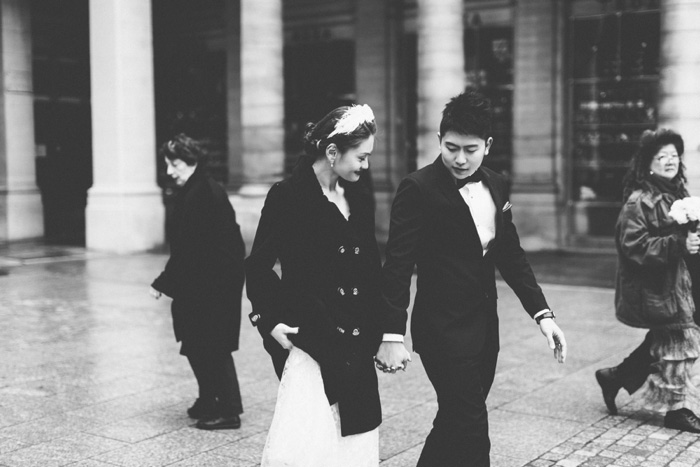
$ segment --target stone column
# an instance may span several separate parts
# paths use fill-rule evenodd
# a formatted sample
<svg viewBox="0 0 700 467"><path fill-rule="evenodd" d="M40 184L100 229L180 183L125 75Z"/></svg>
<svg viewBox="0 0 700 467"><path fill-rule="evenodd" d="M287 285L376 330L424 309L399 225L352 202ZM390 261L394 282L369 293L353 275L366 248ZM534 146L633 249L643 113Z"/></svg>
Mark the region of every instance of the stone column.
<svg viewBox="0 0 700 467"><path fill-rule="evenodd" d="M92 105L93 187L89 190L86 214L86 246L91 249L126 253L151 249L164 243L164 209L159 188L156 183L156 151L155 132L151 3L143 0L90 0L91 101Z"/></svg>
<svg viewBox="0 0 700 467"><path fill-rule="evenodd" d="M241 98L243 134L243 171L248 191L257 184L267 187L283 175L284 165L284 100L282 0L241 0L241 78L242 94Z"/></svg>
<svg viewBox="0 0 700 467"><path fill-rule="evenodd" d="M515 219L523 246L527 249L542 249L555 248L559 245L560 228L557 214L558 166L562 159L562 85L561 46L563 39L563 19L557 2L553 0L530 0L517 3L515 19L514 95L513 148L513 183L511 201L515 207Z"/></svg>
<svg viewBox="0 0 700 467"><path fill-rule="evenodd" d="M391 202L396 188L401 178L406 172L403 130L400 117L401 77L399 59L400 54L399 43L401 32L401 17L400 4L394 1L380 2L373 0L359 0L356 5L356 91L358 104L369 104L374 112L378 130L371 162L371 171L376 201L377 235L380 242L385 241L388 234L388 222Z"/></svg>
<svg viewBox="0 0 700 467"><path fill-rule="evenodd" d="M226 57L227 107L228 140L228 189L234 191L239 189L244 182L243 171L243 151L241 89L241 15L240 0L231 0L226 2L225 8Z"/></svg>
<svg viewBox="0 0 700 467"><path fill-rule="evenodd" d="M2 62L2 92L0 96L1 113L0 124L0 243L15 240L37 238L43 236L43 217L40 193L36 183L34 124L32 81L32 56L29 3L23 0L0 0L1 34L0 42Z"/></svg>
<svg viewBox="0 0 700 467"><path fill-rule="evenodd" d="M240 58L242 147L241 168L243 176L242 185L237 194L231 196L231 200L236 210L244 238L249 247L252 242L265 196L271 184L281 179L284 171L284 101L282 0L240 0ZM235 109L229 109L229 114Z"/></svg>
<svg viewBox="0 0 700 467"><path fill-rule="evenodd" d="M661 71L659 95L659 127L669 128L681 134L685 144L684 162L687 170L688 186L691 194L700 196L700 111L700 49L698 45L700 38L700 0L667 0L660 2L661 8Z"/></svg>
<svg viewBox="0 0 700 467"><path fill-rule="evenodd" d="M417 164L419 168L431 163L439 153L439 144L437 135L443 109L448 100L463 91L465 86L463 34L463 0L417 0L418 56L418 130L417 145L418 157Z"/></svg>

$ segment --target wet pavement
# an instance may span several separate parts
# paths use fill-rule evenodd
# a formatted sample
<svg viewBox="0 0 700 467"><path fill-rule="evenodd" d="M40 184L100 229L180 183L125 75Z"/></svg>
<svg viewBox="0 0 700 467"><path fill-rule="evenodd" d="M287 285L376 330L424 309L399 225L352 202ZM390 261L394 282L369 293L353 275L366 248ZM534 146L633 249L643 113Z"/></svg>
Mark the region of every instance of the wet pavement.
<svg viewBox="0 0 700 467"><path fill-rule="evenodd" d="M24 248L0 250L0 356L0 466L154 467L159 466L257 466L259 462L275 402L277 380L256 330L243 321L240 350L234 354L245 410L241 429L210 432L195 429L185 410L196 398L197 386L185 358L179 355L172 334L168 300L153 301L147 287L168 258L161 254L123 256L95 255L80 249ZM556 363L537 327L522 310L514 294L500 282L501 352L495 383L489 398L492 466L664 466L681 467L700 465L700 436L662 428L662 417L644 411L626 394L619 395L620 416L608 416L593 374L596 368L616 364L643 339L644 332L617 324L612 313L613 289L587 286L577 263L566 258L533 256L533 266L544 279L543 287L571 346L566 365ZM381 467L414 467L438 405L416 354L406 373L379 375L384 417L380 432ZM609 265L603 272L594 268L587 274L597 281L610 276ZM244 298L244 316L251 306Z"/></svg>

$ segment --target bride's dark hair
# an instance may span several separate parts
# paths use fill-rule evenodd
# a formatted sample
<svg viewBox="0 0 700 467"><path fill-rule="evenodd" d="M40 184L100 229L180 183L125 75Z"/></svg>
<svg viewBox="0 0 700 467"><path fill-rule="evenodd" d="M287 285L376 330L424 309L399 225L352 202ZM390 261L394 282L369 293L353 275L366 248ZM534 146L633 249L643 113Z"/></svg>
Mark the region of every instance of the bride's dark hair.
<svg viewBox="0 0 700 467"><path fill-rule="evenodd" d="M316 123L311 122L307 123L303 139L304 150L306 155L314 159L318 159L324 156L327 147L333 142L341 153L359 145L365 140L376 133L377 129L375 121L366 121L359 125L356 129L349 133L345 134L336 134L330 137L327 136L333 132L337 123L347 112L351 108L348 106L342 106L333 110Z"/></svg>

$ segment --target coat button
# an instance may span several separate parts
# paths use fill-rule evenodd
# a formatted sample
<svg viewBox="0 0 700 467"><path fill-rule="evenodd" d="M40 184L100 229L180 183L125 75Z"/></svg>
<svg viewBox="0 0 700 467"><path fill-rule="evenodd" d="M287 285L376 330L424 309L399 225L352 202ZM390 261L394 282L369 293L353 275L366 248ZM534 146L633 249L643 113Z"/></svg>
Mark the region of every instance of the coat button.
<svg viewBox="0 0 700 467"><path fill-rule="evenodd" d="M340 254L344 254L346 250L345 251L345 247L341 245L338 249L338 251Z"/></svg>
<svg viewBox="0 0 700 467"><path fill-rule="evenodd" d="M345 330L341 327L337 327L338 332L342 334L346 333L345 332Z"/></svg>
<svg viewBox="0 0 700 467"><path fill-rule="evenodd" d="M360 332L359 328L354 328L356 329L353 329L352 334L353 336L357 336L361 333Z"/></svg>
<svg viewBox="0 0 700 467"><path fill-rule="evenodd" d="M258 314L255 315L251 317L251 321L254 323L258 321L260 319L260 315Z"/></svg>
<svg viewBox="0 0 700 467"><path fill-rule="evenodd" d="M355 247L354 250L354 254L357 255L360 253L360 249L359 247Z"/></svg>
<svg viewBox="0 0 700 467"><path fill-rule="evenodd" d="M337 290L340 295L343 296L345 295L345 291L342 287L338 287L338 289Z"/></svg>
<svg viewBox="0 0 700 467"><path fill-rule="evenodd" d="M356 296L357 296L359 292L358 288L354 287L352 290L352 294Z"/></svg>

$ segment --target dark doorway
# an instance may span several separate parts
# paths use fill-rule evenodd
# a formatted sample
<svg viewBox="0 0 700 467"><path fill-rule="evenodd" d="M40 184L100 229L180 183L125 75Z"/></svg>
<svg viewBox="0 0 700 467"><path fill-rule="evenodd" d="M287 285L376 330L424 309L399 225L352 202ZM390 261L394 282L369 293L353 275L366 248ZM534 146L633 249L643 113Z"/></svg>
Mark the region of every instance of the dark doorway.
<svg viewBox="0 0 700 467"><path fill-rule="evenodd" d="M181 132L199 141L207 156L207 168L212 177L225 186L228 175L227 136L226 39L225 35L226 11L224 0L153 0L154 69L156 128L156 141L159 146ZM158 157L158 148L154 148L154 156L158 169L158 183L162 190L166 214L166 240L171 238L173 214L173 204L178 188L167 174L164 160Z"/></svg>
<svg viewBox="0 0 700 467"><path fill-rule="evenodd" d="M295 35L285 47L284 53L285 101L285 120L286 130L285 134L286 172L290 172L298 157L303 151L302 139L307 122L316 122L336 107L355 103L355 69L354 42L350 40L334 40L324 38L320 31L317 37L312 35L309 40L294 40Z"/></svg>
<svg viewBox="0 0 700 467"><path fill-rule="evenodd" d="M89 51L89 27L88 0L33 0L31 6L34 100L37 184L41 190L44 214L45 239L47 243L85 246L85 211L88 189L92 184L92 165Z"/></svg>

